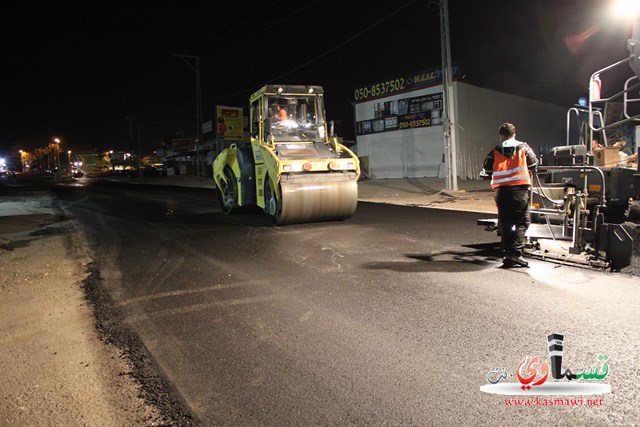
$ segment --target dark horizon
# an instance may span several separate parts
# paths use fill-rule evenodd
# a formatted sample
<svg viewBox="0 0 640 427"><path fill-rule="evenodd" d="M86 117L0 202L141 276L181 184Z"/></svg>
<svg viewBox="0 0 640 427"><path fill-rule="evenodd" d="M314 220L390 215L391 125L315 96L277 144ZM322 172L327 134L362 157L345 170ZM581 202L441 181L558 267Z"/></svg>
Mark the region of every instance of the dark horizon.
<svg viewBox="0 0 640 427"><path fill-rule="evenodd" d="M162 138L181 131L192 137L196 131L196 73L178 55L200 56L203 121L212 120L215 105L247 106L249 94L265 83L311 84L324 86L328 118L342 122L344 136L353 138L353 91L361 86L437 66L441 64L439 14L436 2L407 1L397 4L353 4L316 0L286 9L287 3L277 0L268 2L246 1L226 7L186 5L180 8L136 6L116 7L82 18L74 8L49 5L32 11L30 7L14 16L29 17L10 22L3 29L8 46L7 59L9 77L4 79L5 109L0 127L0 150L43 146L58 136L68 148L125 149L130 146L130 133L137 148L137 130L140 125L143 153L159 148ZM469 2L449 0L452 61L460 65L462 82L568 107L587 94L589 74L626 56L626 41L630 36L630 25L605 19L603 11L612 1L542 1L517 4L505 1ZM575 54L568 49L564 37L583 33L598 27Z"/></svg>

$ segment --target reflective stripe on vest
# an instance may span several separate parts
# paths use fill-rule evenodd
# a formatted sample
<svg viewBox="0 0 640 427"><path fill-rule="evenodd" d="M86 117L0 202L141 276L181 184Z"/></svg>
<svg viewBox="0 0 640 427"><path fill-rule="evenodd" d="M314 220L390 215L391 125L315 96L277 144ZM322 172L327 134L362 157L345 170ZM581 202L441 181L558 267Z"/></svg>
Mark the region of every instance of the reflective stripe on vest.
<svg viewBox="0 0 640 427"><path fill-rule="evenodd" d="M494 148L494 156L493 171L491 183L492 188L503 186L531 185L527 164L526 153L524 149L519 149L515 155L511 157L507 157Z"/></svg>

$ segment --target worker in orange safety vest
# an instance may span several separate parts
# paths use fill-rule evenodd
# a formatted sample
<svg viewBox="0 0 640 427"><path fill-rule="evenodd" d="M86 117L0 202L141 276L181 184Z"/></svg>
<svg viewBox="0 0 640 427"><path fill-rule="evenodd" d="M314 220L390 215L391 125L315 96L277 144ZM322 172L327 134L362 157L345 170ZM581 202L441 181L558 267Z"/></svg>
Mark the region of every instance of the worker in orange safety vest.
<svg viewBox="0 0 640 427"><path fill-rule="evenodd" d="M529 171L534 170L538 165L537 157L529 145L516 139L516 127L510 123L503 123L499 128L498 132L501 143L494 148L486 157L483 164L484 175L491 178L491 185L495 192L495 198L498 211L499 229L501 233L501 249L503 253L503 266L508 268L518 266L525 267L529 264L522 256L522 252L525 242L525 234L530 224L529 207L529 199L531 180Z"/></svg>

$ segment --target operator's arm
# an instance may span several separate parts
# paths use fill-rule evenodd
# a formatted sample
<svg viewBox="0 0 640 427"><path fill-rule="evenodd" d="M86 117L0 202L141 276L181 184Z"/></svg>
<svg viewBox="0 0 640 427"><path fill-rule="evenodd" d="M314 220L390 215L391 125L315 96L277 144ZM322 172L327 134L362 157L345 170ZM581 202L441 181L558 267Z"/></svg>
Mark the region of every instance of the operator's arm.
<svg viewBox="0 0 640 427"><path fill-rule="evenodd" d="M493 172L493 168L494 158L493 149L492 149L487 156L484 161L483 165L483 169L484 175L485 175L490 178ZM483 175L482 173L481 176Z"/></svg>
<svg viewBox="0 0 640 427"><path fill-rule="evenodd" d="M527 159L527 165L530 170L534 170L537 168L538 164L538 160L534 152L530 147L529 145L525 143L524 146L525 151Z"/></svg>

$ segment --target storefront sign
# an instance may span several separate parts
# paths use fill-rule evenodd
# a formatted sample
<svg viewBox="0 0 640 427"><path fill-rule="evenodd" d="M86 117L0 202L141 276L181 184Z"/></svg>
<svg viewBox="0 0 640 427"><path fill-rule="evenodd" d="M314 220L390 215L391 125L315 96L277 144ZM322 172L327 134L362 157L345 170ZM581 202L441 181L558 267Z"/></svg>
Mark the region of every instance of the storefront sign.
<svg viewBox="0 0 640 427"><path fill-rule="evenodd" d="M355 89L354 94L354 102L363 102L380 97L389 96L398 93L406 92L442 83L442 72L440 67L422 71L405 76L365 86ZM459 67L456 65L452 67L453 79L457 79L459 74Z"/></svg>
<svg viewBox="0 0 640 427"><path fill-rule="evenodd" d="M216 132L218 138L226 140L243 140L243 112L241 107L216 106Z"/></svg>
<svg viewBox="0 0 640 427"><path fill-rule="evenodd" d="M442 93L432 94L390 101L382 101L375 104L374 109L375 119L359 121L356 124L357 135L362 135L381 132L432 126L442 124L442 116L443 104Z"/></svg>

